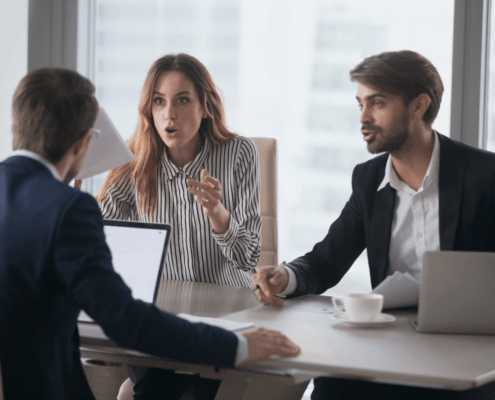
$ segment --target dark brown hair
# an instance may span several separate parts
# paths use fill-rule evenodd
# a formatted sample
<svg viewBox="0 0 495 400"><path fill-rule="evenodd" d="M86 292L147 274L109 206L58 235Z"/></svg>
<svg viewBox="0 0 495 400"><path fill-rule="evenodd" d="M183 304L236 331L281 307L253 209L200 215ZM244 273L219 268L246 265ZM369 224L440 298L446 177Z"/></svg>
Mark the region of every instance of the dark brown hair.
<svg viewBox="0 0 495 400"><path fill-rule="evenodd" d="M350 77L352 81L373 86L387 93L401 96L406 106L421 94L425 93L431 98L431 104L423 115L423 119L428 125L432 124L438 113L444 89L441 78L437 70L430 61L421 55L413 51L403 50L405 51L386 52L366 58L352 70L350 72Z"/></svg>
<svg viewBox="0 0 495 400"><path fill-rule="evenodd" d="M96 197L97 201L101 201L107 189L113 184L123 179L130 179L136 183L139 200L139 207L143 213L148 213L151 217L157 205L157 167L165 151L165 145L155 128L152 113L152 101L155 84L161 74L168 71L179 71L185 74L194 84L200 101L207 115L201 122L199 132L215 143L221 145L231 140L236 134L228 130L225 120L225 114L221 98L209 73L203 64L195 58L186 54L181 53L163 56L152 65L148 73L142 89L138 109L139 115L138 124L134 134L128 141L128 145L136 158L133 162L129 163L110 172Z"/></svg>
<svg viewBox="0 0 495 400"><path fill-rule="evenodd" d="M94 95L95 89L91 82L76 72L68 69L58 68L41 68L28 73L20 82L13 96L12 111L13 149L26 149L37 153L52 163L57 163L77 141L81 139L93 126L98 112L98 104Z"/></svg>

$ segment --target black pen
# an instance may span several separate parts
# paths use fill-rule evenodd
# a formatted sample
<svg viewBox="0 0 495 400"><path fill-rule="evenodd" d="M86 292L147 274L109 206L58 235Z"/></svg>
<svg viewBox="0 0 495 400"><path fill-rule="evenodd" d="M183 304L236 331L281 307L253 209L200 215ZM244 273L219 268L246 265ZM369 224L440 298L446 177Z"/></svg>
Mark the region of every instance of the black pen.
<svg viewBox="0 0 495 400"><path fill-rule="evenodd" d="M287 264L286 263L284 260L282 263L281 263L267 275L267 281L273 277L277 271L278 271ZM252 293L253 293L257 290L261 288L260 287L258 284L252 289Z"/></svg>

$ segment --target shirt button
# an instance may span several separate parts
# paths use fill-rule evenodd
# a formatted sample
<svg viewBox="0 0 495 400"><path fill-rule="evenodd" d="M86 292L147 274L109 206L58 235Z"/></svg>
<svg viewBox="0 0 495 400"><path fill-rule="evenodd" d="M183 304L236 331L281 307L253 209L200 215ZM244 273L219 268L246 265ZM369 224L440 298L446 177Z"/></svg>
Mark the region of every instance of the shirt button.
<svg viewBox="0 0 495 400"><path fill-rule="evenodd" d="M420 238L424 235L422 233L418 233L417 236L417 238Z"/></svg>

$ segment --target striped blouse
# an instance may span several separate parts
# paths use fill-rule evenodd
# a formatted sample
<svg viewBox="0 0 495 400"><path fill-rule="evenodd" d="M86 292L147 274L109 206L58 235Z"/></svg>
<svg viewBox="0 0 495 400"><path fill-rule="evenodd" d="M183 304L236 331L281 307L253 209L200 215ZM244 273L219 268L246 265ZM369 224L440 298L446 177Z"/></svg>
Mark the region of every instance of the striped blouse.
<svg viewBox="0 0 495 400"><path fill-rule="evenodd" d="M206 139L202 149L195 159L181 169L171 162L165 151L157 170L157 206L152 220L137 207L139 199L135 186L129 179L122 180L107 189L99 206L104 218L149 222L166 223L173 225L163 272L163 279L184 280L238 286L249 286L261 252L261 235L259 157L256 145L247 138L237 136L224 145L217 145ZM200 181L200 174L205 167L209 174L219 180L222 186L222 203L230 215L230 226L225 234L219 234L213 231L208 218L187 188L186 180L190 178Z"/></svg>

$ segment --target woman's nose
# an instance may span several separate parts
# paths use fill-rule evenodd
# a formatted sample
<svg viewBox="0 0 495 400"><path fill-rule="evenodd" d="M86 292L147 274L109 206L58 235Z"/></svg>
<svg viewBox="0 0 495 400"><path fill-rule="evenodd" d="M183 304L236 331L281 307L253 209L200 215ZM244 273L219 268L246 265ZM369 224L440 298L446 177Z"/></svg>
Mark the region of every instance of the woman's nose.
<svg viewBox="0 0 495 400"><path fill-rule="evenodd" d="M163 112L163 116L165 120L175 120L177 117L177 113L174 107L170 105L166 105L168 106L165 106Z"/></svg>

